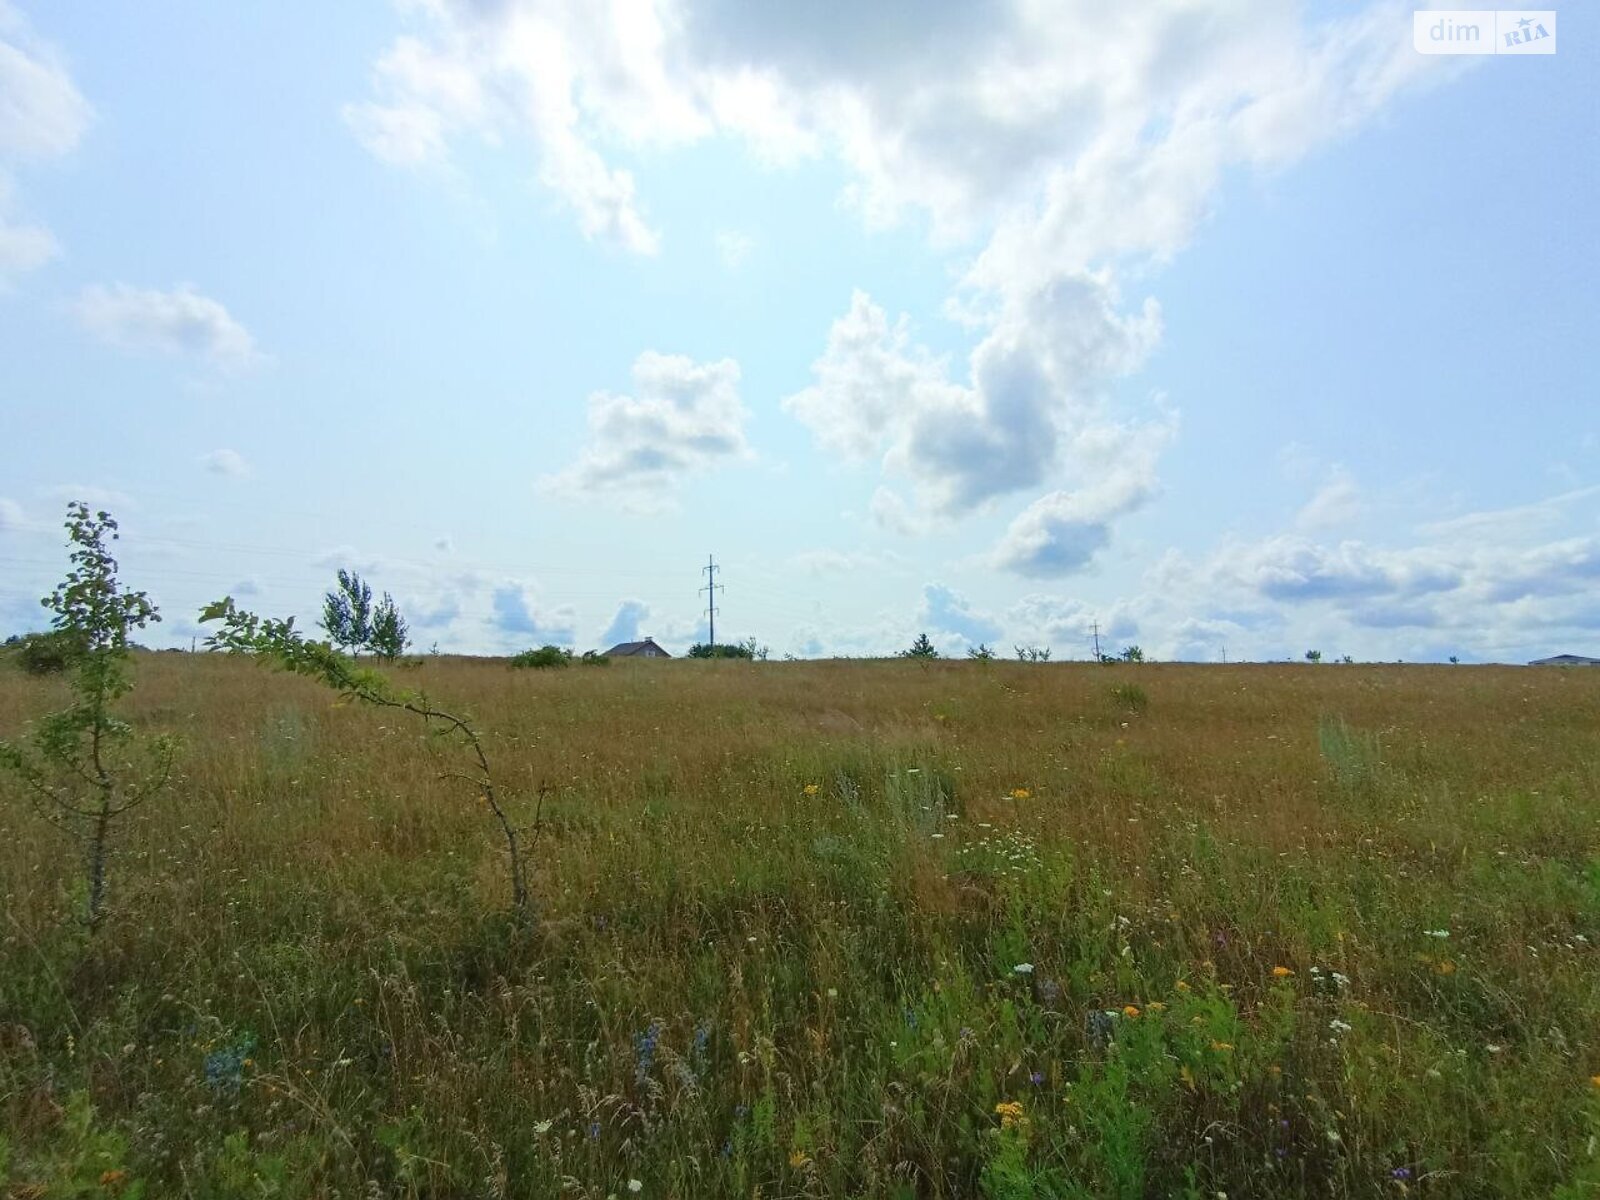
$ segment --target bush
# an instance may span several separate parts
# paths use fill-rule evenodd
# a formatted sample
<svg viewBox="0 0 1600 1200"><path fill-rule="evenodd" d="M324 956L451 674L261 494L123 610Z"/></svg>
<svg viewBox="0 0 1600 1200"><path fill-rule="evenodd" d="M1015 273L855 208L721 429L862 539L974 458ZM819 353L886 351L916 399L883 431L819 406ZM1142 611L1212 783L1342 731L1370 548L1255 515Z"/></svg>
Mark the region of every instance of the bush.
<svg viewBox="0 0 1600 1200"><path fill-rule="evenodd" d="M531 649L522 652L510 659L510 666L515 669L540 669L570 666L573 657L571 651L551 644L547 644L536 650Z"/></svg>
<svg viewBox="0 0 1600 1200"><path fill-rule="evenodd" d="M611 658L592 650L584 652L578 661L582 666L610 666Z"/></svg>
<svg viewBox="0 0 1600 1200"><path fill-rule="evenodd" d="M707 643L696 643L688 653L688 657L699 659L753 659L755 655L754 638L748 643L729 644Z"/></svg>
<svg viewBox="0 0 1600 1200"><path fill-rule="evenodd" d="M39 677L62 673L67 669L72 657L72 647L66 636L59 631L32 633L6 639L7 657L13 659L26 674Z"/></svg>

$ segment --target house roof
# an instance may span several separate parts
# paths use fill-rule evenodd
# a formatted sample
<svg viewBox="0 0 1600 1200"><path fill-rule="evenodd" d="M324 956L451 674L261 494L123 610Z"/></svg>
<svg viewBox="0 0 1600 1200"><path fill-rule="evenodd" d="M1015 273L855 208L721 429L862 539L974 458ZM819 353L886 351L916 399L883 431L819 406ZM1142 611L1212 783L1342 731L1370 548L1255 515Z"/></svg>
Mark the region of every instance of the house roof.
<svg viewBox="0 0 1600 1200"><path fill-rule="evenodd" d="M1563 654L1529 662L1534 666L1600 666L1600 658L1595 658L1577 655Z"/></svg>
<svg viewBox="0 0 1600 1200"><path fill-rule="evenodd" d="M653 648L657 655L664 657L672 657L669 653L661 647L651 638L647 638L637 641L620 643L605 651L604 656L638 656L645 655L647 648Z"/></svg>

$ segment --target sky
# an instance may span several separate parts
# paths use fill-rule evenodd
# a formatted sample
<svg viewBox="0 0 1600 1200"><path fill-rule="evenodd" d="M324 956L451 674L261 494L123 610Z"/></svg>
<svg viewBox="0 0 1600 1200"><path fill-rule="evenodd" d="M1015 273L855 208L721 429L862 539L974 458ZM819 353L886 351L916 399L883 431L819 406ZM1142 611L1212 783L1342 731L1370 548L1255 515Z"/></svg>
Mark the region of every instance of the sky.
<svg viewBox="0 0 1600 1200"><path fill-rule="evenodd" d="M162 609L148 645L190 647L201 606L219 597L311 627L340 566L395 596L419 650L497 654L549 642L583 650L650 635L675 654L707 637L704 565L718 563L718 641L754 638L776 658L894 654L924 630L945 654L1047 646L1058 660L1137 645L1152 659L1520 661L1555 653L1600 654L1600 133L1600 26L1593 4L1558 10L1554 54L1440 56L1413 47L1413 4L1206 0L746 4L733 0L403 0L343 4L0 0L0 637L47 625L39 600L66 570L65 505L79 498L119 520L121 577Z"/></svg>

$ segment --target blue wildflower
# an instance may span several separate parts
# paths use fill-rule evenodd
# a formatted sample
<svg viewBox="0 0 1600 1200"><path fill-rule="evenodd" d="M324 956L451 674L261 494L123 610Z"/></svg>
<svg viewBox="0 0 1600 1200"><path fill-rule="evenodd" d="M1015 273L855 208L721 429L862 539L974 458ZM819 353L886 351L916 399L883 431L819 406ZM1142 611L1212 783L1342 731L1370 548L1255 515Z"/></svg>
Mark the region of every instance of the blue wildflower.
<svg viewBox="0 0 1600 1200"><path fill-rule="evenodd" d="M642 1084L652 1069L657 1046L662 1029L662 1022L653 1021L644 1034L635 1037L636 1052L636 1082Z"/></svg>

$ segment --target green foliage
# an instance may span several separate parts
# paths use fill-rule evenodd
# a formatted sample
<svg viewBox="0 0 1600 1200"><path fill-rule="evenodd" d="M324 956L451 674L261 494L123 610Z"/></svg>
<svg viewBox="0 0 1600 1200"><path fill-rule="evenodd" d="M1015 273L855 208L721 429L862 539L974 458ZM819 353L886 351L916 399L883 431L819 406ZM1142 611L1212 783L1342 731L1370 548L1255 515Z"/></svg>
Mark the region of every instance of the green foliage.
<svg viewBox="0 0 1600 1200"><path fill-rule="evenodd" d="M1322 660L1322 651L1313 649L1307 651L1304 656L1307 662L1314 664L1319 664Z"/></svg>
<svg viewBox="0 0 1600 1200"><path fill-rule="evenodd" d="M337 573L338 586L325 595L321 626L328 635L333 644L341 649L357 653L370 642L372 635L372 589L356 573L340 568Z"/></svg>
<svg viewBox="0 0 1600 1200"><path fill-rule="evenodd" d="M390 662L401 656L410 644L408 624L400 614L390 594L385 592L381 601L373 611L368 646L374 654Z"/></svg>
<svg viewBox="0 0 1600 1200"><path fill-rule="evenodd" d="M611 665L611 659L605 655L593 650L584 652L578 660L581 665L606 667Z"/></svg>
<svg viewBox="0 0 1600 1200"><path fill-rule="evenodd" d="M688 653L688 657L696 659L739 659L750 660L756 656L755 639L751 638L747 643L696 643Z"/></svg>
<svg viewBox="0 0 1600 1200"><path fill-rule="evenodd" d="M1147 660L1140 645L1134 644L1124 648L1116 658L1125 663L1143 663Z"/></svg>
<svg viewBox="0 0 1600 1200"><path fill-rule="evenodd" d="M985 661L993 661L996 656L993 648L981 642L976 646L968 648L967 655L968 660Z"/></svg>
<svg viewBox="0 0 1600 1200"><path fill-rule="evenodd" d="M1149 702L1147 693L1140 685L1132 683L1120 683L1113 686L1110 690L1111 697L1117 705L1129 711L1142 714L1147 710Z"/></svg>
<svg viewBox="0 0 1600 1200"><path fill-rule="evenodd" d="M563 668L571 665L574 656L570 650L551 644L547 644L539 648L526 650L512 657L509 664L513 669L538 669Z"/></svg>
<svg viewBox="0 0 1600 1200"><path fill-rule="evenodd" d="M918 635L909 649L901 652L899 657L913 659L927 660L938 659L940 655L925 632Z"/></svg>
<svg viewBox="0 0 1600 1200"><path fill-rule="evenodd" d="M204 607L199 618L201 623L222 622L218 632L207 638L207 648L251 657L259 662L318 681L351 699L377 707L404 711L420 718L429 732L455 739L471 752L472 772L445 771L443 777L467 782L481 795L499 826L507 847L513 911L532 917L519 834L500 800L480 735L466 719L435 706L423 692L397 689L380 671L360 666L328 643L305 639L294 627L294 617L283 619L263 618L237 608L230 596Z"/></svg>
<svg viewBox="0 0 1600 1200"><path fill-rule="evenodd" d="M73 655L73 647L68 637L59 631L35 632L8 638L4 646L5 656L14 661L23 672L31 676L40 677L63 673L70 666Z"/></svg>
<svg viewBox="0 0 1600 1200"><path fill-rule="evenodd" d="M1037 663L1050 661L1052 651L1049 647L1041 647L1017 644L1014 648L1017 660L1021 662Z"/></svg>
<svg viewBox="0 0 1600 1200"><path fill-rule="evenodd" d="M109 544L117 539L117 523L105 511L93 514L80 502L71 503L66 523L73 565L62 582L42 603L54 613L52 638L66 656L73 702L65 709L46 715L36 725L31 746L0 740L0 767L21 780L41 815L80 843L86 861L85 921L91 930L97 929L105 913L107 859L112 822L166 786L176 748L168 737L139 738L111 707L132 689L129 667L131 632L161 619L145 592L123 590Z"/></svg>

